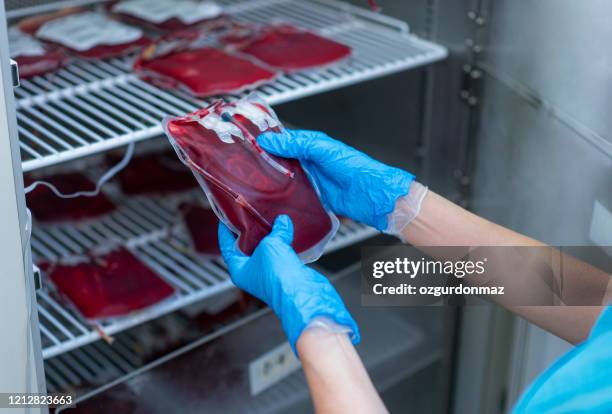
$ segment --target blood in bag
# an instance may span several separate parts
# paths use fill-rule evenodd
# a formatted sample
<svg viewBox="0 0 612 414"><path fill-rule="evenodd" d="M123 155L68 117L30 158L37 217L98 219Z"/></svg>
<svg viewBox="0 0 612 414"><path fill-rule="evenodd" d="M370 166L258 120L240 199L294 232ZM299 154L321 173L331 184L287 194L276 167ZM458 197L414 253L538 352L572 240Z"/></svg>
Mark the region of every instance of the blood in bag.
<svg viewBox="0 0 612 414"><path fill-rule="evenodd" d="M266 131L281 131L281 125L272 110L260 101L251 98L232 103L218 102L211 106L182 117L168 118L164 121L165 131L180 157L194 172L220 219L239 235L238 244L241 251L250 255L259 243L271 230L275 218L282 214L290 215L294 225L294 239L292 245L304 262L314 261L320 256L325 245L337 230L338 222L335 216L323 208L317 192L298 160L279 158L266 153L256 144L255 137Z"/></svg>
<svg viewBox="0 0 612 414"><path fill-rule="evenodd" d="M263 27L252 36L241 43L235 38L230 41L240 52L254 57L260 61L273 68L287 72L325 66L335 63L347 58L351 55L351 48L335 41L305 30L288 25L279 25Z"/></svg>
<svg viewBox="0 0 612 414"><path fill-rule="evenodd" d="M52 13L47 17L41 16L21 24L21 29L49 43L63 47L78 56L91 59L100 59L124 55L151 43L140 28L129 26L111 18L100 12L75 10L71 13L63 14Z"/></svg>
<svg viewBox="0 0 612 414"><path fill-rule="evenodd" d="M26 195L26 203L35 218L41 222L77 221L95 218L111 212L116 208L115 204L101 191L96 195L92 197L83 196L71 198L59 198L52 190L46 186L39 185ZM33 179L30 175L24 178L26 187L36 181L43 181L52 185L63 194L71 194L84 191L93 191L97 186L85 176L77 172L71 172Z"/></svg>
<svg viewBox="0 0 612 414"><path fill-rule="evenodd" d="M167 194L186 191L197 187L197 182L194 178L190 170L177 160L174 153L167 151L143 155L135 157L131 160L127 167L117 174L117 178L123 193L130 195L146 195ZM116 156L107 156L108 163L114 165L121 159Z"/></svg>
<svg viewBox="0 0 612 414"><path fill-rule="evenodd" d="M74 263L54 263L41 266L59 293L71 303L86 319L97 320L122 316L155 304L168 297L174 293L174 288L146 266L127 249L120 248L103 255L83 259Z"/></svg>
<svg viewBox="0 0 612 414"><path fill-rule="evenodd" d="M108 10L124 19L124 20L161 31L170 31L183 30L206 23L218 18L222 15L223 10L220 5L213 1L175 0L123 0L111 3L108 7Z"/></svg>
<svg viewBox="0 0 612 414"><path fill-rule="evenodd" d="M183 218L183 221L192 241L194 247L197 252L202 254L214 256L220 255L220 251L218 243L218 228L219 220L212 209L197 204L185 203L178 206Z"/></svg>
<svg viewBox="0 0 612 414"><path fill-rule="evenodd" d="M250 60L230 54L214 48L204 47L194 49L182 50L149 59L143 56L135 62L134 68L144 79L161 87L181 89L197 97L204 97L232 93L238 93L248 88L253 88L271 80L277 76L275 72L266 69Z"/></svg>
<svg viewBox="0 0 612 414"><path fill-rule="evenodd" d="M8 33L10 53L11 58L15 60L18 64L20 78L25 79L57 70L63 64L66 59L65 55L57 48L46 46L33 37L23 32L17 27L13 26L8 29Z"/></svg>

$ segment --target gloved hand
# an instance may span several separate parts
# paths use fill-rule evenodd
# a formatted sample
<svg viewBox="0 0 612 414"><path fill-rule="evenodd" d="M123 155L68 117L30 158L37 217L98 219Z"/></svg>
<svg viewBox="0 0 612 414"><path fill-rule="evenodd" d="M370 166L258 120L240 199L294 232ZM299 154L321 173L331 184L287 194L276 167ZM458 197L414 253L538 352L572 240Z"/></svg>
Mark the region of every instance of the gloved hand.
<svg viewBox="0 0 612 414"><path fill-rule="evenodd" d="M296 350L296 343L303 330L316 318L325 317L350 330L353 343L358 343L360 338L358 327L347 310L342 300L327 278L302 263L291 246L293 238L293 224L288 216L282 215L275 220L271 233L263 239L250 257L243 255L238 248L234 235L223 223L219 227L219 242L221 251L229 270L232 281L240 288L263 301L272 308L281 321L283 328L294 351Z"/></svg>
<svg viewBox="0 0 612 414"><path fill-rule="evenodd" d="M323 203L337 213L384 231L388 230L388 215L393 212L397 199L407 194L415 177L411 174L400 169L388 166L379 162L339 141L332 139L322 132L291 130L286 130L281 133L264 133L256 140L268 152L286 158L297 158L307 168L320 190Z"/></svg>

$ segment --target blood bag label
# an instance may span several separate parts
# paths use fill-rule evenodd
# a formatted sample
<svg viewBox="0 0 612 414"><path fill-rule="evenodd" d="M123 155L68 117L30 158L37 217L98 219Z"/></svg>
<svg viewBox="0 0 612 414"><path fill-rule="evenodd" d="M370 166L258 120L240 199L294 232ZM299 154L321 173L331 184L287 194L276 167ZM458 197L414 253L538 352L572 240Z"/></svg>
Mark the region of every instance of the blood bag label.
<svg viewBox="0 0 612 414"><path fill-rule="evenodd" d="M255 396L276 384L296 371L300 368L300 363L294 354L288 342L287 341L253 361L249 365L249 379L251 395Z"/></svg>
<svg viewBox="0 0 612 414"><path fill-rule="evenodd" d="M233 136L244 140L243 134L237 126L229 122L224 121L221 117L214 113L210 113L199 120L199 124L205 128L214 131L217 135L220 140L226 143L234 143Z"/></svg>
<svg viewBox="0 0 612 414"><path fill-rule="evenodd" d="M243 116L256 125L261 132L263 132L269 129L275 128L280 126L280 122L271 114L265 111L261 108L247 101L240 101L233 107L229 107L225 111L233 115L238 114Z"/></svg>
<svg viewBox="0 0 612 414"><path fill-rule="evenodd" d="M221 14L222 10L221 6L213 2L208 1L174 0L127 0L117 4L112 8L112 12L127 14L150 22L159 24L168 20L175 18L186 24L192 24L202 20L215 18Z"/></svg>
<svg viewBox="0 0 612 414"><path fill-rule="evenodd" d="M21 56L41 56L45 54L45 50L41 44L35 39L19 30L17 27L11 27L8 31L8 35L10 51L10 54L13 58Z"/></svg>
<svg viewBox="0 0 612 414"><path fill-rule="evenodd" d="M136 41L142 37L144 33L140 29L123 24L107 17L100 13L92 12L87 12L67 16L50 21L41 26L36 33L37 37L49 41L61 44L71 49L81 52L89 50L97 46L104 45L108 45L112 46L124 44Z"/></svg>

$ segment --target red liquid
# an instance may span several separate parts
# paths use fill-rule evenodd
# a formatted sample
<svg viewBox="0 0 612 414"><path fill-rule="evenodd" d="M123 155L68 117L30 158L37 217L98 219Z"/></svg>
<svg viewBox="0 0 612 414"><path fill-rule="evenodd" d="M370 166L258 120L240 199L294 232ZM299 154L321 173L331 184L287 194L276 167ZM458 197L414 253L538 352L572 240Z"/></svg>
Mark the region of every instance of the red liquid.
<svg viewBox="0 0 612 414"><path fill-rule="evenodd" d="M351 53L351 48L347 46L334 41L294 27L285 25L264 28L261 33L240 48L241 52L252 56L272 67L285 71L292 71L328 65L349 57Z"/></svg>
<svg viewBox="0 0 612 414"><path fill-rule="evenodd" d="M193 204L186 203L179 206L185 225L189 233L196 251L203 254L216 256L220 255L220 251L218 243L218 228L219 220L212 209Z"/></svg>
<svg viewBox="0 0 612 414"><path fill-rule="evenodd" d="M140 59L134 65L135 70L139 72L148 80L163 87L182 87L187 89L189 93L201 97L237 92L249 87L253 87L264 81L268 81L274 78L276 74L246 59L231 55L213 48L202 48L193 50L181 51L158 57L150 60Z"/></svg>
<svg viewBox="0 0 612 414"><path fill-rule="evenodd" d="M43 55L39 56L18 56L14 58L18 65L20 78L24 79L54 71L60 68L65 60L65 56L60 52L56 50L52 51L49 51Z"/></svg>
<svg viewBox="0 0 612 414"><path fill-rule="evenodd" d="M252 144L237 138L234 143L226 143L220 140L216 133L191 120L191 115L188 116L170 121L167 126L167 130L194 163L218 180L220 184L216 184L209 178L201 177L207 184L218 208L225 214L226 218L240 234L238 242L242 252L250 255L259 243L271 230L270 226L278 215L285 214L290 216L294 225L294 240L292 245L298 254L304 252L326 239L333 228L333 222L323 207L303 168L298 161L270 156L295 174L293 179L270 166L260 155ZM235 115L234 120L239 123L255 137L260 134L259 129L247 119L239 115ZM227 188L240 195L267 221L263 222L253 212L238 203L232 195L227 193ZM215 108L222 113L228 106L222 104ZM209 114L207 109L193 113L202 116Z"/></svg>
<svg viewBox="0 0 612 414"><path fill-rule="evenodd" d="M80 312L86 319L100 319L125 315L129 313L152 305L166 298L174 293L174 288L158 276L131 253L124 249L119 249L89 262L72 265L50 265L44 266L51 269L49 276L51 280L60 293L68 299Z"/></svg>
<svg viewBox="0 0 612 414"><path fill-rule="evenodd" d="M174 153L170 152L163 152L134 157L130 162L128 166L116 176L123 192L129 195L144 195L167 194L185 191L196 188L198 184L190 170L178 161ZM111 156L108 158L109 164L115 165L120 159L119 157Z"/></svg>
<svg viewBox="0 0 612 414"><path fill-rule="evenodd" d="M36 219L41 222L74 221L95 218L115 210L115 205L102 191L96 197L79 197L67 199L58 197L47 187L40 185L26 195L27 205ZM38 180L52 183L62 194L70 194L83 191L91 191L95 189L95 185L86 177L79 173L74 172L70 173L58 174L52 176L39 178ZM36 181L26 175L25 180L26 186Z"/></svg>

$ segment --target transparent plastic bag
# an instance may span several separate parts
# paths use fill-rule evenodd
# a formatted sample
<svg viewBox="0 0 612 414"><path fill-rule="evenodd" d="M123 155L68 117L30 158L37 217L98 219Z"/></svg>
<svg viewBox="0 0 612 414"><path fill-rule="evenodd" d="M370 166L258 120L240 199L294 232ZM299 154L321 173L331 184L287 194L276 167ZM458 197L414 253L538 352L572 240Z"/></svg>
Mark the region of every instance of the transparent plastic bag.
<svg viewBox="0 0 612 414"><path fill-rule="evenodd" d="M26 194L26 202L35 219L41 223L62 222L70 221L74 222L96 218L114 211L116 206L103 192L99 191L93 196L84 196L68 198L59 197L52 189L45 185L35 187ZM33 176L27 175L24 178L26 188L37 182L48 183L60 192L65 194L69 194L86 191L95 191L97 185L84 175L78 172L66 172L49 176L39 177L35 180Z"/></svg>
<svg viewBox="0 0 612 414"><path fill-rule="evenodd" d="M170 31L183 30L203 24L219 18L223 12L222 6L213 1L173 0L123 0L112 2L108 7L109 11L127 21L146 27L161 31Z"/></svg>
<svg viewBox="0 0 612 414"><path fill-rule="evenodd" d="M307 30L287 24L280 23L272 25L254 28L250 31L244 28L221 38L221 42L245 55L251 56L261 62L274 69L289 72L324 67L331 65L348 58L353 51L350 47Z"/></svg>
<svg viewBox="0 0 612 414"><path fill-rule="evenodd" d="M194 250L199 253L208 256L215 257L220 255L220 251L217 238L219 219L210 207L192 203L182 203L179 207L183 222L189 234Z"/></svg>
<svg viewBox="0 0 612 414"><path fill-rule="evenodd" d="M134 64L134 71L145 80L163 88L178 89L197 97L206 97L225 94L235 94L251 88L255 88L274 79L277 73L264 67L250 59L242 57L208 46L202 46L199 32L188 31L167 36L143 51Z"/></svg>
<svg viewBox="0 0 612 414"><path fill-rule="evenodd" d="M177 193L187 191L195 188L199 185L189 170L181 163L177 160L173 151L163 151L135 156L125 168L116 175L117 180L123 193L129 195L163 195ZM112 154L106 157L106 162L113 165L118 163L120 156Z"/></svg>
<svg viewBox="0 0 612 414"><path fill-rule="evenodd" d="M57 70L63 65L67 58L58 48L46 46L33 37L23 32L17 27L9 27L8 33L11 59L12 58L18 63L20 78L25 79Z"/></svg>
<svg viewBox="0 0 612 414"><path fill-rule="evenodd" d="M73 9L66 12L58 12L30 18L18 25L22 30L46 42L63 47L73 54L86 59L99 59L113 57L127 54L147 45L151 42L141 29L127 25L113 19L101 12L78 9Z"/></svg>
<svg viewBox="0 0 612 414"><path fill-rule="evenodd" d="M243 253L250 255L259 243L271 230L273 222L278 215L285 214L290 216L294 225L294 238L292 246L305 263L317 260L323 252L325 246L335 233L339 224L337 218L323 207L318 192L298 160L278 158L267 153L256 144L256 136L267 131L281 131L282 126L271 108L254 95L236 102L230 103L219 101L208 107L180 117L167 117L163 123L167 135L181 160L190 167L206 194L210 203L221 220L238 235L238 246Z"/></svg>
<svg viewBox="0 0 612 414"><path fill-rule="evenodd" d="M56 263L41 263L41 268L59 295L70 303L86 319L91 322L95 322L123 316L156 304L174 294L175 289L142 262L127 249L114 246L99 247L100 251L90 256L69 258Z"/></svg>

